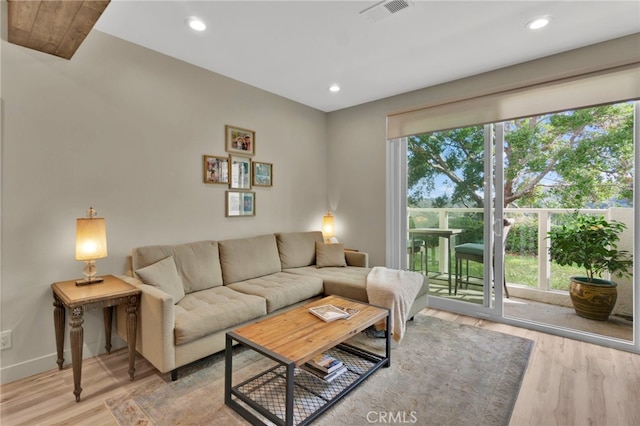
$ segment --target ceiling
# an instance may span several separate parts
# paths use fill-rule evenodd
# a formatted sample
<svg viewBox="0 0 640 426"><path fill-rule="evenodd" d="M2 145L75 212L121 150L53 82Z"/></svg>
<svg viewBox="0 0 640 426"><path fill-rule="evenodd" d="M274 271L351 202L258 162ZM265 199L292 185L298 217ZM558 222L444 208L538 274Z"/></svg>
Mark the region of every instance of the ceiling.
<svg viewBox="0 0 640 426"><path fill-rule="evenodd" d="M101 31L326 112L340 109L496 69L622 36L640 32L640 1L437 1L413 0L412 5L377 21L367 20L360 12L379 1L146 1L112 0L94 27ZM546 28L536 31L526 29L525 24L539 15L551 15L552 21ZM208 28L200 34L187 27L184 22L191 16L200 17ZM334 94L327 89L335 82L343 89Z"/></svg>

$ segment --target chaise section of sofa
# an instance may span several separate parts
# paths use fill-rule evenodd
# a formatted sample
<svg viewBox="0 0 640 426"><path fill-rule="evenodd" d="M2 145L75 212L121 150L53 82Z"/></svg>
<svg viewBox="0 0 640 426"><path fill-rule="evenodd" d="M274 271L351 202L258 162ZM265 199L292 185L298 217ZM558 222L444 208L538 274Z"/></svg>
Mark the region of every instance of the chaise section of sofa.
<svg viewBox="0 0 640 426"><path fill-rule="evenodd" d="M368 266L368 254L348 249L342 250L342 245L325 245L322 233L318 231L310 232L282 233L276 234L283 272L307 278L315 277L323 280L324 295L336 295L364 302L368 302L366 286L368 273L372 270ZM423 284L409 312L410 319L427 305L428 291L428 280L425 276ZM341 248L342 256L334 256L339 250L333 250L334 255L328 254L332 250L329 246L337 246L334 248Z"/></svg>
<svg viewBox="0 0 640 426"><path fill-rule="evenodd" d="M368 268L368 254L352 251L342 251L342 256L332 259L328 255L326 261L317 262L318 251L323 249L324 240L321 232L311 232L283 233L276 234L282 267L283 271L301 278L317 278L322 280L325 294L333 294L365 302L367 301L366 288L366 276L372 268ZM336 247L341 248L341 244Z"/></svg>

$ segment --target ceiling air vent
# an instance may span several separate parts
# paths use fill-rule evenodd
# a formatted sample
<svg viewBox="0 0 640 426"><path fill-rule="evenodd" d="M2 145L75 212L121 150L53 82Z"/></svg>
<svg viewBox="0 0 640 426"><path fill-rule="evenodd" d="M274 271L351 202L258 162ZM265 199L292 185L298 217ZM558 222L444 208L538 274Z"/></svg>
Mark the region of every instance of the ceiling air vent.
<svg viewBox="0 0 640 426"><path fill-rule="evenodd" d="M409 7L413 5L413 2L409 0L384 0L368 8L361 11L360 14L366 19L371 22L376 22Z"/></svg>

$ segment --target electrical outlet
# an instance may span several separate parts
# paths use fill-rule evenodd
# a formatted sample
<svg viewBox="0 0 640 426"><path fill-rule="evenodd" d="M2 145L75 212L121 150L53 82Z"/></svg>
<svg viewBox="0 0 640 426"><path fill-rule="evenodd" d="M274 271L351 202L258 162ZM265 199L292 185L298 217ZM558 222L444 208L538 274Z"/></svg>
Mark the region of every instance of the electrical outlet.
<svg viewBox="0 0 640 426"><path fill-rule="evenodd" d="M0 350L10 349L12 346L12 332L13 331L9 330L0 333Z"/></svg>

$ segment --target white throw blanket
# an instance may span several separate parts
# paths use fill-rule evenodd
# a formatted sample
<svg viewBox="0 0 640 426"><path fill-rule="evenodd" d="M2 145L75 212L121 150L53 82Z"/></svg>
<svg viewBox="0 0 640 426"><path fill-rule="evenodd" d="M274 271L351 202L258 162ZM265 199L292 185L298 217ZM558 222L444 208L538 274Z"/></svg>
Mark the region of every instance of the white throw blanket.
<svg viewBox="0 0 640 426"><path fill-rule="evenodd" d="M400 341L404 335L408 313L423 283L424 279L423 275L416 272L388 269L384 267L374 267L367 276L366 289L369 303L391 309L389 320L390 332L396 342Z"/></svg>

